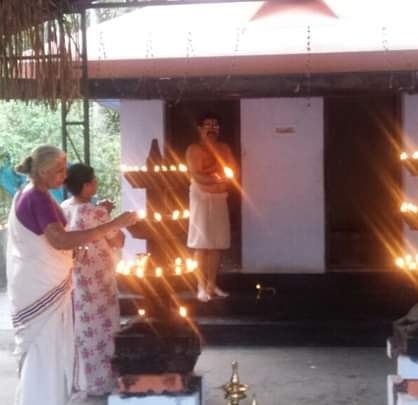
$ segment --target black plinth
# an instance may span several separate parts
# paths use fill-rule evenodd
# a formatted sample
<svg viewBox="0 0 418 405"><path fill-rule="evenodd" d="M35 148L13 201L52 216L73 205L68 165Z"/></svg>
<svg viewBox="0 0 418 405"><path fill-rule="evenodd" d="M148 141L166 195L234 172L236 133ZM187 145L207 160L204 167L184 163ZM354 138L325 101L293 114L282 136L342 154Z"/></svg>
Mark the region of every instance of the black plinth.
<svg viewBox="0 0 418 405"><path fill-rule="evenodd" d="M391 339L393 353L398 354L402 354L414 357L418 357L418 303L409 310L407 314L394 322L393 323L393 335Z"/></svg>
<svg viewBox="0 0 418 405"><path fill-rule="evenodd" d="M188 374L192 372L201 352L201 345L199 336L188 321L179 317L170 319L138 321L126 327L115 336L115 353L112 359L112 367L119 375L132 374L148 374L173 373Z"/></svg>

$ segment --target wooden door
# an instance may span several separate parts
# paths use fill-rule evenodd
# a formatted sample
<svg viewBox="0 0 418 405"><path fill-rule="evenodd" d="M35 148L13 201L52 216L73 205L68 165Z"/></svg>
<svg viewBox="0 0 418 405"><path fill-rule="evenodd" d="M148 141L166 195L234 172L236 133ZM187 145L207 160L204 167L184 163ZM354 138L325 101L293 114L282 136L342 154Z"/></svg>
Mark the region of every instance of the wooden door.
<svg viewBox="0 0 418 405"><path fill-rule="evenodd" d="M390 251L391 247L399 245L402 235L402 225L399 213L399 199L401 187L401 168L399 160L400 130L399 98L390 94L380 96L357 96L329 98L325 100L325 152L326 260L328 269L384 270L393 268L393 255Z"/></svg>

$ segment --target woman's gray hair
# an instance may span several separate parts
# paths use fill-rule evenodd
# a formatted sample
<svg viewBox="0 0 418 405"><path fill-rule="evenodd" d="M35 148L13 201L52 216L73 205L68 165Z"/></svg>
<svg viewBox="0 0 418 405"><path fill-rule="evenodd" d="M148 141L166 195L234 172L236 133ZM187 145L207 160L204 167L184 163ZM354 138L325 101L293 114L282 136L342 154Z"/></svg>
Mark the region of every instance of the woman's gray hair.
<svg viewBox="0 0 418 405"><path fill-rule="evenodd" d="M15 167L15 170L19 173L27 175L32 179L36 177L42 169L47 169L55 163L58 158L64 156L65 154L61 149L55 146L51 145L41 145L34 149L31 154L23 160L20 164Z"/></svg>

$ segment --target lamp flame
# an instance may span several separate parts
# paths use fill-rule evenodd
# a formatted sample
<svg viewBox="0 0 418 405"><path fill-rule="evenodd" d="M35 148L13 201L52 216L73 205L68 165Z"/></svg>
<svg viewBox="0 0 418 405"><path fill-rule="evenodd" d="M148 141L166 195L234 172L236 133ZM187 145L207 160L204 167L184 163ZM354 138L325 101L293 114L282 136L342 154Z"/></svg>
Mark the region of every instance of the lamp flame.
<svg viewBox="0 0 418 405"><path fill-rule="evenodd" d="M187 271L191 272L197 269L198 265L197 261L190 258L187 258L186 261L186 265Z"/></svg>
<svg viewBox="0 0 418 405"><path fill-rule="evenodd" d="M232 169L228 167L224 167L224 173L227 179L228 178L230 179L234 178L234 173Z"/></svg>
<svg viewBox="0 0 418 405"><path fill-rule="evenodd" d="M418 269L418 255L413 256L410 254L408 254L403 257L397 257L395 261L395 265L399 268L403 270L407 270L414 271Z"/></svg>
<svg viewBox="0 0 418 405"><path fill-rule="evenodd" d="M124 268L125 265L123 260L120 260L117 265L116 268L116 272L119 274L124 274L125 271Z"/></svg>
<svg viewBox="0 0 418 405"><path fill-rule="evenodd" d="M137 214L139 219L145 219L147 215L146 216L146 211L142 209L138 211Z"/></svg>

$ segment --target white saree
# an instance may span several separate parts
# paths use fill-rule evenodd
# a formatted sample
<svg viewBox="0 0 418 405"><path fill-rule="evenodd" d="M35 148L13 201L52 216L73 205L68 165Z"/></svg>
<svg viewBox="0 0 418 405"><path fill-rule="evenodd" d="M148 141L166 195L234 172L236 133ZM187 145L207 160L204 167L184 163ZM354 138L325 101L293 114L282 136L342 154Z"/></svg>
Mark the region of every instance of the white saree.
<svg viewBox="0 0 418 405"><path fill-rule="evenodd" d="M71 295L71 274L72 260L70 251L60 251L51 247L44 235L37 235L22 225L16 216L14 206L12 206L9 218L7 252L8 295L11 302L12 320L15 333L16 354L19 366L19 381L16 398L16 405L66 405L71 394L74 364L74 342Z"/></svg>

